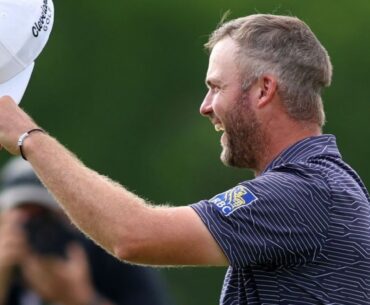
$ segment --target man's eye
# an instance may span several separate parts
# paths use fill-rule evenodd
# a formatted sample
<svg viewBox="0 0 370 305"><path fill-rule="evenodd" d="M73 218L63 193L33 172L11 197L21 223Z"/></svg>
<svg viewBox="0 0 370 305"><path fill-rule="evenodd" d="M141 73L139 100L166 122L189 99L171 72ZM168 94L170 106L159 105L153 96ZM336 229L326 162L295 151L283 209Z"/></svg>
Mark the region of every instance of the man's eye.
<svg viewBox="0 0 370 305"><path fill-rule="evenodd" d="M214 86L211 88L214 93L218 93L220 90L220 88L216 86Z"/></svg>

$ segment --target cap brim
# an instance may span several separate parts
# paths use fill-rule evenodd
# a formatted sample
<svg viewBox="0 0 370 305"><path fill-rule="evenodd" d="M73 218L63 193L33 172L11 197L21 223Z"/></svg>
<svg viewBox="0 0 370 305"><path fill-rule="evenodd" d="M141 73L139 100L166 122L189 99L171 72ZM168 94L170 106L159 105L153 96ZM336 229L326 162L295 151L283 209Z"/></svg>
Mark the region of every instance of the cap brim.
<svg viewBox="0 0 370 305"><path fill-rule="evenodd" d="M29 185L22 186L18 186L10 188L4 191L0 195L0 211L9 209L26 204L34 204L42 206L48 209L59 209L58 204L51 195L45 188Z"/></svg>
<svg viewBox="0 0 370 305"><path fill-rule="evenodd" d="M29 65L26 69L19 73L11 79L7 81L4 83L0 84L0 97L5 96L9 96L18 104L19 104L23 96L29 82L34 66L34 61L33 63Z"/></svg>

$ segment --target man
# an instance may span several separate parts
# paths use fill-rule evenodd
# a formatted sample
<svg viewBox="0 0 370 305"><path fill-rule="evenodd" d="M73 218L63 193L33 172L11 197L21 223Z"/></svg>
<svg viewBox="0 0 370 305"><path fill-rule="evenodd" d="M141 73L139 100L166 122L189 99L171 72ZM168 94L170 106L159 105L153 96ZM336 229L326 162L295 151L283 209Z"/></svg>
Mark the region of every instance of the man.
<svg viewBox="0 0 370 305"><path fill-rule="evenodd" d="M48 135L7 97L0 99L0 142L11 154L23 154L78 227L115 256L130 262L161 265L222 265L229 266L219 304L368 304L370 300L370 219L369 194L358 176L341 158L333 136L321 134L324 116L320 92L331 81L331 64L326 51L305 23L293 17L258 14L230 21L224 24L212 34L207 46L211 51L206 81L209 90L200 109L201 113L209 118L217 130L221 131L222 160L225 164L254 170L256 177L210 199L186 207L154 207L121 186L87 168L53 138Z"/></svg>
<svg viewBox="0 0 370 305"><path fill-rule="evenodd" d="M18 305L59 304L64 305L83 304L110 305L114 304L133 305L161 305L170 304L164 289L163 281L155 271L150 269L121 263L109 255L103 250L82 236L72 227L53 198L43 186L36 176L29 163L18 157L10 160L0 173L1 190L0 195L0 305Z"/></svg>

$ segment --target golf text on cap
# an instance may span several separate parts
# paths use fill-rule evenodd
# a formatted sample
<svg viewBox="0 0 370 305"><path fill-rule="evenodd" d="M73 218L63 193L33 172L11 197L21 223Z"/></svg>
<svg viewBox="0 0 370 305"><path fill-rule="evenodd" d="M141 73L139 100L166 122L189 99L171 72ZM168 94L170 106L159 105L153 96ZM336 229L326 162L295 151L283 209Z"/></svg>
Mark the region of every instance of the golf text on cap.
<svg viewBox="0 0 370 305"><path fill-rule="evenodd" d="M43 30L46 31L48 30L48 25L50 24L52 16L52 12L49 6L48 5L48 0L43 0L44 3L41 7L42 10L40 18L37 22L35 22L33 27L32 28L32 32L34 37L38 37L40 32Z"/></svg>

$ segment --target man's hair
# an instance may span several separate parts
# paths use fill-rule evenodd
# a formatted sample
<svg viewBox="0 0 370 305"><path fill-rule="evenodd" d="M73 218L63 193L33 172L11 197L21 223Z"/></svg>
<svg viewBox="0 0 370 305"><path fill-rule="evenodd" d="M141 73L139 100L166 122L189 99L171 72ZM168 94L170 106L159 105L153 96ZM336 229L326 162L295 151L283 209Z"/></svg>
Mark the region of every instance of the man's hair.
<svg viewBox="0 0 370 305"><path fill-rule="evenodd" d="M278 92L289 116L297 120L313 122L323 126L325 122L325 117L321 95L322 88L331 85L332 67L328 53L307 25L302 21L295 17L264 14L255 14L222 23L211 35L205 46L210 52L218 41L230 36L239 46L237 62L244 79L242 86L245 91L261 76L268 73L277 76Z"/></svg>

